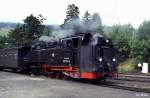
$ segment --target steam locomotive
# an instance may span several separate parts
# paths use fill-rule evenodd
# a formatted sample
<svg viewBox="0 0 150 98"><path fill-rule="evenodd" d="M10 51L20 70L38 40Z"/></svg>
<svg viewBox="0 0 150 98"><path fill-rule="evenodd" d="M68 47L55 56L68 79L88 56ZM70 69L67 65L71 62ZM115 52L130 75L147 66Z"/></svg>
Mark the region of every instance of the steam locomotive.
<svg viewBox="0 0 150 98"><path fill-rule="evenodd" d="M104 79L108 77L113 77L117 75L117 63L115 53L116 55L116 51L112 44L111 40L105 38L96 33L83 33L81 34L73 35L71 36L59 39L59 41L54 41L47 43L41 43L30 46L16 48L8 49L1 49L0 52L0 69L8 69L19 70L23 72L29 72L27 73L37 74L42 73L54 78L69 78L67 77L81 79L96 80L100 80Z"/></svg>

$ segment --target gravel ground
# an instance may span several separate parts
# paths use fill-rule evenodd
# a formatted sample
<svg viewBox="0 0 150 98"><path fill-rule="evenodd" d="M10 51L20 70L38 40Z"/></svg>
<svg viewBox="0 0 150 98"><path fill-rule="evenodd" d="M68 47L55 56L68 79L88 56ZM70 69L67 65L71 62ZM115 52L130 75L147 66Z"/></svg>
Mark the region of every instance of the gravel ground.
<svg viewBox="0 0 150 98"><path fill-rule="evenodd" d="M111 88L98 86L90 84L81 83L64 80L50 79L43 77L32 77L24 75L14 73L6 72L0 72L0 98L150 98L150 94L146 93L142 93L129 91L125 90Z"/></svg>

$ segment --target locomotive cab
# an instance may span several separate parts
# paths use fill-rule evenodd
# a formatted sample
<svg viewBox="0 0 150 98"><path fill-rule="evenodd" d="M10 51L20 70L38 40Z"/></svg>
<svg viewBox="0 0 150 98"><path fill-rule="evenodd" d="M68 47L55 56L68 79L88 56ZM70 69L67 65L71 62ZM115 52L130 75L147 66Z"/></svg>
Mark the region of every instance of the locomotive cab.
<svg viewBox="0 0 150 98"><path fill-rule="evenodd" d="M96 33L92 34L90 33L86 33L88 34L81 34L73 36L66 38L61 39L62 46L63 48L72 50L73 54L73 58L72 56L73 61L72 66L78 66L79 70L79 74L78 77L85 79L98 79L103 78L108 76L112 76L112 71L113 73L116 68L116 64L115 53L114 49L110 40L106 39L102 36Z"/></svg>
<svg viewBox="0 0 150 98"><path fill-rule="evenodd" d="M81 78L92 79L98 79L105 78L109 76L112 76L116 70L116 65L115 50L113 47L111 40L107 39L106 39L100 35L96 33L97 34L87 34L85 35L83 41L82 39L82 43L80 47L80 61L79 65L80 65Z"/></svg>

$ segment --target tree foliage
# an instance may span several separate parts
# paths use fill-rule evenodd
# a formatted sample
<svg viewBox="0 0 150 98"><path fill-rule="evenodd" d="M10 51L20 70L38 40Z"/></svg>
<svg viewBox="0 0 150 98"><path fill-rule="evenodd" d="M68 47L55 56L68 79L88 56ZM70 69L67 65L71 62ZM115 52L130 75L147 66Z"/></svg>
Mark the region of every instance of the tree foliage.
<svg viewBox="0 0 150 98"><path fill-rule="evenodd" d="M46 36L50 36L51 31L46 25L43 30L43 31L42 35Z"/></svg>
<svg viewBox="0 0 150 98"><path fill-rule="evenodd" d="M79 9L75 4L72 4L68 5L68 6L66 14L66 19L64 20L64 24L73 20L74 19L78 19L79 17Z"/></svg>
<svg viewBox="0 0 150 98"><path fill-rule="evenodd" d="M84 27L83 25L84 29L85 27L85 32L97 32L103 34L103 28L101 19L99 14L97 13L92 14L92 15L87 11L86 11L82 19Z"/></svg>
<svg viewBox="0 0 150 98"><path fill-rule="evenodd" d="M137 34L136 34L139 39L142 40L146 40L150 39L150 21L144 21L139 27L137 30Z"/></svg>
<svg viewBox="0 0 150 98"><path fill-rule="evenodd" d="M139 27L137 30L137 32L135 34L134 41L132 43L131 47L132 49L131 54L133 58L134 58L139 62L149 62L150 64L150 21L144 21Z"/></svg>
<svg viewBox="0 0 150 98"><path fill-rule="evenodd" d="M66 19L64 19L64 24L61 25L62 29L66 29L69 30L69 29L74 31L74 33L82 32L81 31L81 25L80 27L81 21L79 17L79 12L80 14L79 9L79 7L74 4L69 4L67 10L66 15Z"/></svg>
<svg viewBox="0 0 150 98"><path fill-rule="evenodd" d="M9 38L4 36L0 36L0 49L7 48L14 47L14 45L10 43L8 42L10 42Z"/></svg>
<svg viewBox="0 0 150 98"><path fill-rule="evenodd" d="M136 59L137 62L149 62L150 64L150 45L149 47L150 43L150 40L143 40L135 39L133 43L132 44L131 48L132 50L131 51L132 57Z"/></svg>
<svg viewBox="0 0 150 98"><path fill-rule="evenodd" d="M6 41L6 37L4 37L0 36L0 49L4 48Z"/></svg>
<svg viewBox="0 0 150 98"><path fill-rule="evenodd" d="M98 13L94 13L92 16L92 25L95 26L95 32L103 33L103 30L102 21L99 14Z"/></svg>
<svg viewBox="0 0 150 98"><path fill-rule="evenodd" d="M130 44L133 38L134 29L132 25L128 24L129 25L116 25L112 27L112 32L109 33L108 37L112 39L114 45L118 51L120 60L127 58L131 55L130 54L131 49Z"/></svg>
<svg viewBox="0 0 150 98"><path fill-rule="evenodd" d="M9 33L9 37L11 41L11 43L14 43L14 45L18 45L17 46L21 44L23 44L25 39L24 40L25 36L25 32L23 32L23 29L21 25L19 24L17 24L16 28L10 31Z"/></svg>
<svg viewBox="0 0 150 98"><path fill-rule="evenodd" d="M39 37L41 33L40 31L41 27L40 29L41 25L42 22L43 24L43 19L39 19L31 14L32 15L28 16L24 19L25 27L26 38L30 40L28 41L33 40ZM39 15L39 16L43 17L40 15Z"/></svg>
<svg viewBox="0 0 150 98"><path fill-rule="evenodd" d="M68 6L66 14L66 18L63 25L60 26L64 28L62 29L72 29L75 33L84 32L98 32L102 34L103 32L103 28L101 19L99 14L97 13L92 14L92 16L87 10L85 13L83 17L82 16L82 21L79 17L79 9L75 4L72 4L68 5Z"/></svg>
<svg viewBox="0 0 150 98"><path fill-rule="evenodd" d="M91 15L87 10L82 18L82 20L86 23L87 22L88 23L91 19Z"/></svg>
<svg viewBox="0 0 150 98"><path fill-rule="evenodd" d="M22 25L18 24L15 29L11 30L9 34L9 36L12 41L12 43L13 43L17 46L24 45L28 45L32 43L38 38L40 37L43 31L44 26L42 25L43 21L44 20L45 20L42 15L40 15L37 17L36 17L31 14L31 15L26 17L23 21L24 21L24 24Z"/></svg>

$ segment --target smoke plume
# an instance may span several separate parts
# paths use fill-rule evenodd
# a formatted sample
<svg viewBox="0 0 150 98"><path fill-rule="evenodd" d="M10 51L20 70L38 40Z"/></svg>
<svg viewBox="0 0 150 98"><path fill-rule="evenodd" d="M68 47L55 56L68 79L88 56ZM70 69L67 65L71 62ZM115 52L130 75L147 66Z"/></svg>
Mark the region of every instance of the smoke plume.
<svg viewBox="0 0 150 98"><path fill-rule="evenodd" d="M94 33L96 34L93 34L92 40L90 44L95 46L96 45L98 44L98 38L100 37L104 37L98 33Z"/></svg>
<svg viewBox="0 0 150 98"><path fill-rule="evenodd" d="M52 36L41 36L39 39L39 41L49 42L53 41L57 41L62 38L77 34L78 33L85 33L89 32L87 33L91 32L90 33L94 32L94 30L100 26L100 25L99 21L95 20L91 20L87 22L84 22L79 19L74 19L66 23L63 27L64 28L59 27L58 29L58 26L56 30L55 28L51 34L50 35ZM93 36L97 36L99 35L95 35Z"/></svg>

